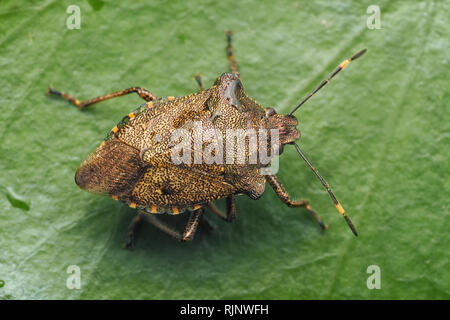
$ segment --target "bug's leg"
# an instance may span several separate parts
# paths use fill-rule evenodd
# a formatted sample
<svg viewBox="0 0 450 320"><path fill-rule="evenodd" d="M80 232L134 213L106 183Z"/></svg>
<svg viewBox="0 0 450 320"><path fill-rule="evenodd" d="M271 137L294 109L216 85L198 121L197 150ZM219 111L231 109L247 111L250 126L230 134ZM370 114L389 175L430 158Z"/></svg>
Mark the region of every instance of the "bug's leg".
<svg viewBox="0 0 450 320"><path fill-rule="evenodd" d="M193 238L198 226L200 220L203 215L205 209L201 208L197 210L192 212L187 225L183 234L181 241L189 241Z"/></svg>
<svg viewBox="0 0 450 320"><path fill-rule="evenodd" d="M233 55L232 46L231 44L233 31L226 31L227 41L227 54L231 69L233 74L235 74L239 76L238 68L238 64Z"/></svg>
<svg viewBox="0 0 450 320"><path fill-rule="evenodd" d="M117 97L132 93L136 93L143 99L147 101L152 101L158 98L156 96L146 89L138 87L134 87L108 94L97 97L92 99L81 101L77 99L69 94L63 93L54 89L54 88L50 87L46 95L54 95L59 96L64 99L70 102L80 109L80 110L85 108L93 104L100 102Z"/></svg>
<svg viewBox="0 0 450 320"><path fill-rule="evenodd" d="M139 213L132 221L129 227L129 232L126 241L123 246L123 248L128 249L133 249L134 245L135 234L137 229L141 223L142 222L144 213Z"/></svg>
<svg viewBox="0 0 450 320"><path fill-rule="evenodd" d="M212 224L211 224L209 220L207 218L205 214L203 214L200 221L206 228L209 233L211 233L217 228Z"/></svg>
<svg viewBox="0 0 450 320"><path fill-rule="evenodd" d="M204 87L203 86L201 74L200 73L196 75L195 74L194 78L197 83L198 84L201 91L204 91Z"/></svg>
<svg viewBox="0 0 450 320"><path fill-rule="evenodd" d="M226 198L227 212L226 216L218 209L217 209L212 202L208 203L207 206L211 211L222 219L227 222L230 222L234 220L236 216L236 209L234 196L230 196Z"/></svg>
<svg viewBox="0 0 450 320"><path fill-rule="evenodd" d="M201 217L203 214L203 208L201 208L192 212L188 222L185 230L183 234L181 234L177 231L170 227L166 224L158 219L155 215L149 214L145 214L144 217L147 221L174 238L179 241L187 242L193 238Z"/></svg>
<svg viewBox="0 0 450 320"><path fill-rule="evenodd" d="M309 201L305 200L295 201L291 200L289 195L281 183L275 175L265 175L266 179L282 202L286 204L287 206L292 207L304 207L310 214L319 224L322 229L326 230L328 227L320 218L316 212L309 206Z"/></svg>
<svg viewBox="0 0 450 320"><path fill-rule="evenodd" d="M168 226L163 222L159 220L156 216L147 214L145 216L145 220L158 228L168 234L174 238L179 241L181 241L182 235L178 232L172 228Z"/></svg>

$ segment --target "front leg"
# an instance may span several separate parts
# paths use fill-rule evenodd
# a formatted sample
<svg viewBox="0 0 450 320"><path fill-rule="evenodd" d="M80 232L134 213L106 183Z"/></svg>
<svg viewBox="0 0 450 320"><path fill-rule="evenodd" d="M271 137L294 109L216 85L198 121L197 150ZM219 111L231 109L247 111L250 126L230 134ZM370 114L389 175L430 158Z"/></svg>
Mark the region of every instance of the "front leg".
<svg viewBox="0 0 450 320"><path fill-rule="evenodd" d="M307 200L294 201L290 199L290 197L286 190L278 179L275 175L265 175L266 179L282 202L286 204L287 206L292 207L304 207L319 224L321 228L325 230L329 227L325 224L323 222L317 214L309 205L309 201Z"/></svg>
<svg viewBox="0 0 450 320"><path fill-rule="evenodd" d="M200 73L196 75L195 74L194 78L198 85L201 91L204 91L204 88L202 80L202 75Z"/></svg>
<svg viewBox="0 0 450 320"><path fill-rule="evenodd" d="M157 96L156 96L146 89L138 87L134 87L126 89L116 92L100 96L89 100L81 101L77 99L69 94L63 93L54 89L50 87L46 95L52 95L59 96L64 99L70 102L81 110L93 104L128 94L132 93L136 93L143 99L147 101L152 101L157 99Z"/></svg>
<svg viewBox="0 0 450 320"><path fill-rule="evenodd" d="M212 212L218 216L223 220L227 222L230 222L234 220L236 216L236 209L234 196L230 195L232 196L227 197L226 200L227 210L227 214L225 215L218 209L216 208L212 202L208 203L207 206L211 211Z"/></svg>

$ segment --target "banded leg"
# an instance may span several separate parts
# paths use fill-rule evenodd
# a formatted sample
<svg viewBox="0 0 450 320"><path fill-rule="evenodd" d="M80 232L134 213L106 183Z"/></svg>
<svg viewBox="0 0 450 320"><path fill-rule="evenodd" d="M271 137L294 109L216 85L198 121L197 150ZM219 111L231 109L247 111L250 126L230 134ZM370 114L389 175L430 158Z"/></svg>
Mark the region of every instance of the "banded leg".
<svg viewBox="0 0 450 320"><path fill-rule="evenodd" d="M225 215L218 209L216 208L212 202L208 203L207 206L211 211L222 219L227 222L230 222L234 220L236 216L236 209L234 196L230 196L226 198L227 214Z"/></svg>
<svg viewBox="0 0 450 320"><path fill-rule="evenodd" d="M81 110L93 104L128 94L132 93L136 93L143 99L147 101L152 101L158 98L149 91L143 88L138 87L134 87L108 94L97 97L89 100L81 101L77 99L69 94L63 93L54 89L50 87L46 95L54 95L59 96L64 99L72 103Z"/></svg>
<svg viewBox="0 0 450 320"><path fill-rule="evenodd" d="M265 175L266 179L282 202L286 204L287 206L292 207L304 207L310 214L319 224L322 229L326 230L328 227L320 218L316 212L309 206L309 201L305 200L295 201L291 200L289 195L281 183L275 175Z"/></svg>
<svg viewBox="0 0 450 320"><path fill-rule="evenodd" d="M203 91L204 91L204 87L203 86L201 74L200 73L196 75L195 74L194 78L199 86L200 90Z"/></svg>
<svg viewBox="0 0 450 320"><path fill-rule="evenodd" d="M198 225L201 220L202 215L203 217L204 209L202 208L191 213L191 215L185 229L184 233L183 233L181 241L191 241L194 236L198 226Z"/></svg>
<svg viewBox="0 0 450 320"><path fill-rule="evenodd" d="M125 242L123 246L123 248L128 249L133 249L134 245L135 234L137 229L142 222L143 220L144 213L139 212L137 216L135 216L131 223L129 227L129 232Z"/></svg>
<svg viewBox="0 0 450 320"><path fill-rule="evenodd" d="M168 234L177 240L184 242L192 240L204 211L205 209L201 208L192 212L183 234L180 234L179 232L168 226L157 218L156 216L151 214L146 214L142 216L147 220L147 221Z"/></svg>
<svg viewBox="0 0 450 320"><path fill-rule="evenodd" d="M238 68L238 64L233 55L232 46L231 44L233 32L232 31L228 31L226 32L227 40L227 54L231 69L233 74L235 74L239 76Z"/></svg>

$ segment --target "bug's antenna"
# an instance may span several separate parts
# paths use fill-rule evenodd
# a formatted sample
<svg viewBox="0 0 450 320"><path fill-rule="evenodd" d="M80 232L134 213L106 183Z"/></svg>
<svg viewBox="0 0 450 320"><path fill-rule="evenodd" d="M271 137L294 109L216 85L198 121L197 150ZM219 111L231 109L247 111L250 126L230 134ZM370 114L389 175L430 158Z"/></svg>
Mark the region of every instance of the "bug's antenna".
<svg viewBox="0 0 450 320"><path fill-rule="evenodd" d="M318 172L312 165L306 157L302 152L299 147L295 142L291 143L294 145L297 151L302 158L307 164L317 177L325 188L329 194L336 207L339 212L345 219L348 225L352 231L355 236L359 236L353 224L348 216L346 215L344 210L342 206L336 198L335 196L326 182L320 175Z"/></svg>
<svg viewBox="0 0 450 320"><path fill-rule="evenodd" d="M227 54L232 72L232 73L238 75L240 78L239 74L238 69L238 64L233 55L232 44L231 45L232 39L233 31L226 31L227 41Z"/></svg>
<svg viewBox="0 0 450 320"><path fill-rule="evenodd" d="M345 60L333 71L328 78L324 80L307 96L296 106L295 106L289 114L290 115L291 115L298 109L307 101L318 91L324 86L337 74L348 65L351 61L355 60L365 53L368 49L363 49L355 54L351 57L349 59Z"/></svg>

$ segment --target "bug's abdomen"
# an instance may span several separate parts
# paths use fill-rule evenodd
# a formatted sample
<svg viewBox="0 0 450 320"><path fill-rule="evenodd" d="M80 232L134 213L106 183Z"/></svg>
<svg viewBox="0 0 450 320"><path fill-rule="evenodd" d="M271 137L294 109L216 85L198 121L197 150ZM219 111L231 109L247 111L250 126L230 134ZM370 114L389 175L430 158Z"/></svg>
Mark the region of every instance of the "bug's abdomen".
<svg viewBox="0 0 450 320"><path fill-rule="evenodd" d="M83 163L77 171L75 177L75 181L79 187L88 191L101 194L107 194L118 197L125 200L130 198L132 191L134 187L146 170L146 165L142 161L138 150L114 138L103 142Z"/></svg>

